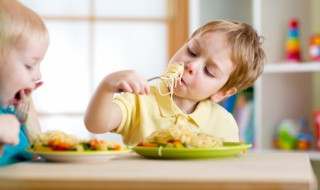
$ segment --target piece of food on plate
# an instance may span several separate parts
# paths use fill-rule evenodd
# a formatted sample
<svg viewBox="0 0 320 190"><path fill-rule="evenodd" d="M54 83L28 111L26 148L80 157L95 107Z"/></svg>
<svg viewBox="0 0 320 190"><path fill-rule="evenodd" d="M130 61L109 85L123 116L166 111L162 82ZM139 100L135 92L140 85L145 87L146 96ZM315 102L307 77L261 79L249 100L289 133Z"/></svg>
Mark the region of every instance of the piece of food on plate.
<svg viewBox="0 0 320 190"><path fill-rule="evenodd" d="M191 130L190 128L179 125L173 125L168 128L157 130L147 137L144 141L137 144L137 146L148 147L163 147L186 148L202 148L221 147L224 145L221 139L210 134L205 133Z"/></svg>
<svg viewBox="0 0 320 190"><path fill-rule="evenodd" d="M124 150L125 146L121 143L115 141L107 140L102 140L94 139L86 140L80 139L73 135L65 134L67 133L57 130L52 130L54 131L49 131L45 133L40 133L36 135L31 139L30 148L36 151L95 151Z"/></svg>

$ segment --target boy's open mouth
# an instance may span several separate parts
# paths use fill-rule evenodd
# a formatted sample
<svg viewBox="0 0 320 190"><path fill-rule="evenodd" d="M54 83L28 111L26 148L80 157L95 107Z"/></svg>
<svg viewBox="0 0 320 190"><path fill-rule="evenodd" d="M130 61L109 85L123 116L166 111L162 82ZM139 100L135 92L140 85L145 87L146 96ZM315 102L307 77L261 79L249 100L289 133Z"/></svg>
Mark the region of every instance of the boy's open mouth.
<svg viewBox="0 0 320 190"><path fill-rule="evenodd" d="M22 97L21 98L21 93L27 94L32 93L30 91L32 90L29 89L22 89L18 91L15 95L13 102L14 104L18 104Z"/></svg>
<svg viewBox="0 0 320 190"><path fill-rule="evenodd" d="M27 88L25 89L21 89L16 93L14 98L16 102L17 101L18 102L25 98L25 96L28 96L32 93L33 89L31 88Z"/></svg>
<svg viewBox="0 0 320 190"><path fill-rule="evenodd" d="M20 93L20 91L18 91L15 95L14 100L13 98L13 102L15 105L18 104L21 98Z"/></svg>

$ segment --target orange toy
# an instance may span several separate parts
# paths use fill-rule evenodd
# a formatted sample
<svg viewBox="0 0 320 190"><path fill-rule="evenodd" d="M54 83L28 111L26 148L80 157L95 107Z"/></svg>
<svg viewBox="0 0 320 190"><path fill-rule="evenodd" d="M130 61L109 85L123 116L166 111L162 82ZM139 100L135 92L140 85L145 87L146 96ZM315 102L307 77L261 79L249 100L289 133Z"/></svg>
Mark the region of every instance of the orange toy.
<svg viewBox="0 0 320 190"><path fill-rule="evenodd" d="M317 34L311 37L309 43L309 47L308 52L310 60L315 61L320 61L320 33Z"/></svg>

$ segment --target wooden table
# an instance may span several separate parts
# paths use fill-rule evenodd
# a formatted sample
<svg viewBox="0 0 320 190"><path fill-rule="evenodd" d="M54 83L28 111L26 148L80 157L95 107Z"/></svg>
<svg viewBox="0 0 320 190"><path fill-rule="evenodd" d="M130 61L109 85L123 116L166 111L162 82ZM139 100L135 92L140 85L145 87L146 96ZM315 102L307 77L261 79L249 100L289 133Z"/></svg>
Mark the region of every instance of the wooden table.
<svg viewBox="0 0 320 190"><path fill-rule="evenodd" d="M168 190L172 189L177 190L204 190L209 189L213 190L236 189L272 190L283 189L293 190L297 189L301 190L316 189L317 183L307 154L303 153L249 153L233 157L220 159L198 160L156 160L146 159L133 153L129 153L120 156L110 161L103 163L61 163L37 162L26 162L0 168L0 190L4 189L9 190L14 189L21 190L30 189L47 190L74 189L81 190L85 189L96 190L100 189L117 190L127 189L132 190L144 189L157 190Z"/></svg>

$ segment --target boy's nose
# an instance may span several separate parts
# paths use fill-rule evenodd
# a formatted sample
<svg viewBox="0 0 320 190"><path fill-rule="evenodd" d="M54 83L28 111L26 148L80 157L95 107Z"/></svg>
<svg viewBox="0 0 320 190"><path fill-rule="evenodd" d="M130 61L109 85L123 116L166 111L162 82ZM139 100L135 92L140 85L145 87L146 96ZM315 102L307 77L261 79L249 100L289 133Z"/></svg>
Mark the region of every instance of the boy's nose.
<svg viewBox="0 0 320 190"><path fill-rule="evenodd" d="M41 78L41 74L39 70L38 72L36 72L32 79L34 81L39 81Z"/></svg>
<svg viewBox="0 0 320 190"><path fill-rule="evenodd" d="M196 66L196 63L194 62L187 62L189 63L185 63L185 72L188 72L190 74L194 74Z"/></svg>

